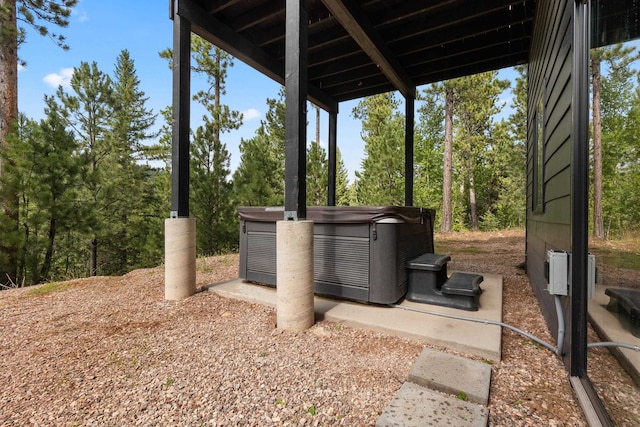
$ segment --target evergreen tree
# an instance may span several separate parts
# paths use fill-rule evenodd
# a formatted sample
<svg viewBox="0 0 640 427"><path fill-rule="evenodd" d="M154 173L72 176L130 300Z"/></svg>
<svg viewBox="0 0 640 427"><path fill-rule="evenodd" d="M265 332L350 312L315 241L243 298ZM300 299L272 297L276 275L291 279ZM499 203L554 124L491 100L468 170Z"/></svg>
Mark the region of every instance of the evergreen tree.
<svg viewBox="0 0 640 427"><path fill-rule="evenodd" d="M233 176L234 190L237 206L282 206L284 202L284 155L285 133L285 114L284 93L281 89L279 99L267 99L268 111L254 137L250 139L241 141L240 146L241 159L240 163Z"/></svg>
<svg viewBox="0 0 640 427"><path fill-rule="evenodd" d="M444 136L443 159L443 200L441 232L448 232L452 230L453 224L453 196L452 192L453 180L453 124L454 102L454 89L451 82L445 82L443 87L445 92L445 123Z"/></svg>
<svg viewBox="0 0 640 427"><path fill-rule="evenodd" d="M526 194L523 190L526 186L526 153L523 142L515 140L509 133L509 125L506 121L502 120L493 125L489 131L487 151L484 162L478 165L478 173L479 180L482 184L480 191L484 206L480 220L480 224L484 230L500 229L518 227L523 227L525 223Z"/></svg>
<svg viewBox="0 0 640 427"><path fill-rule="evenodd" d="M312 141L307 150L307 206L325 206L327 202L328 186L328 164L326 152L318 142Z"/></svg>
<svg viewBox="0 0 640 427"><path fill-rule="evenodd" d="M110 208L116 199L124 196L112 178L117 175L119 165L112 155L113 139L109 139L115 102L111 78L99 70L95 61L91 65L82 61L80 66L75 69L70 83L73 94L67 94L60 86L55 94L61 104L59 105L53 97L46 97L47 106L50 110L59 114L67 126L71 128L80 144L80 150L83 163L83 180L86 189L85 202L92 216L86 219L90 222L91 234L89 238L89 275L94 276L98 271L98 248L103 229L112 219Z"/></svg>
<svg viewBox="0 0 640 427"><path fill-rule="evenodd" d="M192 212L197 221L197 242L198 252L205 255L211 255L237 246L236 216L232 204L232 184L229 180L230 171L229 167L230 157L225 145L221 140L221 134L237 128L242 124L242 116L239 112L230 110L228 106L222 103L222 96L226 93L225 88L227 69L233 65L233 60L230 55L197 36L193 41L193 47L196 70L206 78L209 88L196 93L194 99L205 106L207 113L203 117L203 125L198 128L194 134L191 146L191 182Z"/></svg>
<svg viewBox="0 0 640 427"><path fill-rule="evenodd" d="M50 32L49 26L67 27L72 8L76 5L78 0L64 0L60 1L44 0L0 0L0 151L6 150L11 129L17 127L16 121L18 116L17 83L18 47L26 38L26 28L17 26L19 21L34 29L38 33L43 36L49 36L56 44L64 49L68 49L63 35ZM9 240L3 239L0 243L0 284L6 276L10 280L15 279L17 269L17 255L18 247L10 246ZM10 228L6 232L16 232L18 227L18 195L3 190L3 197L0 201L0 214L4 217L1 222ZM5 165L0 155L0 180L5 174Z"/></svg>
<svg viewBox="0 0 640 427"><path fill-rule="evenodd" d="M508 119L508 129L511 136L514 140L516 144L522 146L526 150L527 128L527 89L528 85L527 76L527 66L521 65L513 68L517 74L514 87L512 89L513 96L511 105L513 112Z"/></svg>
<svg viewBox="0 0 640 427"><path fill-rule="evenodd" d="M350 190L348 175L348 171L342 157L341 152L339 148L337 148L336 155L336 206L348 206L352 204Z"/></svg>
<svg viewBox="0 0 640 427"><path fill-rule="evenodd" d="M115 66L113 91L114 99L114 108L109 135L111 149L109 155L113 160L115 173L110 176L111 186L120 190L115 195L109 208L109 217L101 220L105 227L102 238L103 272L109 274L126 272L133 268L154 265L160 261L156 250L154 254L148 254L150 246L146 244L148 240L157 242L162 234L162 217L154 215L153 208L158 203L155 199L156 194L151 187L148 177L150 172L148 167L138 164L138 160L144 151L142 143L156 135L150 132L156 117L145 105L148 100L144 92L140 90L140 82L136 73L134 62L127 50L123 50L118 57Z"/></svg>
<svg viewBox="0 0 640 427"><path fill-rule="evenodd" d="M479 220L478 211L482 212L487 206L478 207L479 200L477 196L476 168L485 156L489 145L493 116L499 112L503 106L497 104L500 95L509 85L509 81L497 79L497 72L493 71L455 79L454 83L454 112L456 119L454 149L458 154L459 165L464 174L464 183L467 193L471 228L476 231L479 226Z"/></svg>
<svg viewBox="0 0 640 427"><path fill-rule="evenodd" d="M225 84L228 68L233 66L233 59L230 55L194 34L191 39L191 48L194 61L192 72L206 80L207 90L202 90L195 94L193 99L205 107L206 113L202 118L203 124L194 132L191 143L190 184L191 213L196 219L197 228L196 239L198 253L209 255L237 246L236 225L237 218L233 210L232 191L232 184L229 180L229 166L230 156L220 136L224 133L239 128L242 123L242 116L240 112L230 110L228 106L222 103L222 96L226 94ZM174 54L170 48L159 53L161 57L167 59L171 68Z"/></svg>
<svg viewBox="0 0 640 427"><path fill-rule="evenodd" d="M442 85L431 85L421 93L419 99L421 103L418 108L418 122L416 128L414 160L415 164L415 197L416 205L431 208L439 212L442 208L443 184L443 168L444 114L442 91Z"/></svg>
<svg viewBox="0 0 640 427"><path fill-rule="evenodd" d="M627 165L636 160L627 156L634 136L630 131L633 103L634 80L637 74L631 67L633 61L637 60L639 56L634 47L627 47L620 44L591 50L591 72L593 91L593 139L593 234L597 237L605 237L605 216L610 226L614 222L623 223L626 212L620 210L626 196L619 190L623 185L621 173L626 174ZM606 65L609 72L603 76L601 72L601 62ZM614 221L614 218L622 219L622 222Z"/></svg>
<svg viewBox="0 0 640 427"><path fill-rule="evenodd" d="M49 113L47 118L39 124L21 115L18 124L17 140L12 141L5 154L9 172L1 182L3 191L9 190L19 195L19 211L21 219L18 235L11 236L19 243L19 257L17 282L23 284L34 284L53 278L65 277L59 258L55 255L63 245L60 241L64 233L82 228L82 209L76 202L79 183L79 160L76 154L77 145L71 133L67 130L57 115Z"/></svg>
<svg viewBox="0 0 640 427"><path fill-rule="evenodd" d="M399 105L392 92L364 98L353 110L353 117L362 121L362 129L361 136L365 143L365 156L362 162L362 172L356 172L357 182L356 192L358 204L367 205L404 205L404 118L397 110Z"/></svg>

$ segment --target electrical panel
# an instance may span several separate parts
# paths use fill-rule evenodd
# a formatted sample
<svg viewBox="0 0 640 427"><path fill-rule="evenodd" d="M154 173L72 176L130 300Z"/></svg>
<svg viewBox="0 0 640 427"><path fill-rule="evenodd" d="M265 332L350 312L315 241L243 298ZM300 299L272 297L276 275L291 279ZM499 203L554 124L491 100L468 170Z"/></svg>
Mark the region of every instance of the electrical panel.
<svg viewBox="0 0 640 427"><path fill-rule="evenodd" d="M593 254L588 254L587 289L587 293L588 299L592 299L595 295L595 284L597 280L597 275L595 257Z"/></svg>
<svg viewBox="0 0 640 427"><path fill-rule="evenodd" d="M562 251L556 251L550 250L547 252L548 274L548 292L553 295L568 295L569 262L569 253Z"/></svg>
<svg viewBox="0 0 640 427"><path fill-rule="evenodd" d="M569 252L549 250L547 254L547 262L545 268L547 268L545 277L548 279L548 292L553 295L568 295L568 291L569 287L572 283L572 254ZM587 267L587 297L591 300L595 295L595 284L597 281L597 272L595 256L589 253Z"/></svg>

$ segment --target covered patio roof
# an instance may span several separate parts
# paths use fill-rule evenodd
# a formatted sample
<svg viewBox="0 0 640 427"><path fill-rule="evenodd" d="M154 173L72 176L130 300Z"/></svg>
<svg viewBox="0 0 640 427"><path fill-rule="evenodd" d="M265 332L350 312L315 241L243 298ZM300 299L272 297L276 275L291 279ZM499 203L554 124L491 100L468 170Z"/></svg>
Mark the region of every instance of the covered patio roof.
<svg viewBox="0 0 640 427"><path fill-rule="evenodd" d="M533 24L534 0L439 0L427 1L383 0L308 0L308 94L311 101L328 111L336 111L339 102L395 90L410 98L415 97L415 87L433 82L525 63L528 59ZM190 21L192 31L281 84L285 83L285 1L263 0L179 0L176 13Z"/></svg>

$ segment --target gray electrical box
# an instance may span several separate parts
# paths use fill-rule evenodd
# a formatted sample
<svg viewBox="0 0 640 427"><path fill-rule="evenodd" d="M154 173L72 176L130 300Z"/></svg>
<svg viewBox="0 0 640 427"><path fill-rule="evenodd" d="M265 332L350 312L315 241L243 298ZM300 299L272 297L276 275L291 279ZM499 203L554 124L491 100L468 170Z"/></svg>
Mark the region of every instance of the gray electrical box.
<svg viewBox="0 0 640 427"><path fill-rule="evenodd" d="M588 299L592 299L595 295L596 271L596 267L595 256L592 254L588 254L588 264L587 291Z"/></svg>
<svg viewBox="0 0 640 427"><path fill-rule="evenodd" d="M569 262L569 253L562 251L549 250L547 253L547 259L549 271L548 277L548 292L553 295L559 295L564 296L568 295Z"/></svg>
<svg viewBox="0 0 640 427"><path fill-rule="evenodd" d="M550 294L564 296L568 295L569 286L572 282L572 256L569 252L549 250L547 253L548 285L547 289ZM590 300L595 296L595 285L597 278L595 255L588 253L587 276L587 295Z"/></svg>

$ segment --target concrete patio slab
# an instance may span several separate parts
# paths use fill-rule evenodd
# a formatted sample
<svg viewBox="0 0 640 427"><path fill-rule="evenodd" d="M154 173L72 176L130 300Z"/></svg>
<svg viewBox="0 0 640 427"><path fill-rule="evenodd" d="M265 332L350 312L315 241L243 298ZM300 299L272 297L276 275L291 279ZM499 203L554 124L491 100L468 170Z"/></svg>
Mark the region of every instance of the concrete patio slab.
<svg viewBox="0 0 640 427"><path fill-rule="evenodd" d="M429 348L425 348L412 367L407 380L418 385L455 396L463 391L469 401L486 406L488 403L491 373L491 365L478 361L446 353Z"/></svg>
<svg viewBox="0 0 640 427"><path fill-rule="evenodd" d="M595 294L593 299L589 300L588 307L589 319L593 327L604 341L608 341L624 343L640 346L640 339L632 335L628 317L611 312L606 308L609 302L609 297L605 294L606 286L596 286ZM640 387L640 352L629 349L623 348L610 347L611 352L616 356L620 363L633 379L636 384Z"/></svg>
<svg viewBox="0 0 640 427"><path fill-rule="evenodd" d="M499 361L501 356L501 330L499 326L441 317L437 315L406 310L407 308L451 315L502 321L502 276L483 273L485 279L481 285L483 292L480 298L480 309L476 312L467 311L403 301L397 307L370 305L315 296L314 307L317 319L323 319L347 325L365 328L404 337L474 355L494 361ZM215 292L223 296L276 307L276 293L275 288L254 284L237 279L232 281L206 286L207 290Z"/></svg>
<svg viewBox="0 0 640 427"><path fill-rule="evenodd" d="M406 382L402 386L376 423L376 427L402 426L407 427L441 426L472 427L485 427L488 422L488 409L479 405L433 391L412 383Z"/></svg>

